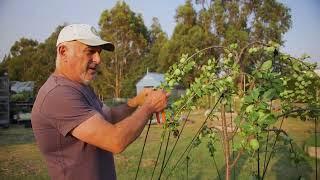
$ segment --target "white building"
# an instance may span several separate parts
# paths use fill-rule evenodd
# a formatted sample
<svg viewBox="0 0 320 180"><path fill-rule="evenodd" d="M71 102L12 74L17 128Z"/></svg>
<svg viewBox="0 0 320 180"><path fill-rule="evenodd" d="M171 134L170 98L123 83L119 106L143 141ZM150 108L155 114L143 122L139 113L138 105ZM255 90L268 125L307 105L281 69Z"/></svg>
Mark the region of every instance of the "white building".
<svg viewBox="0 0 320 180"><path fill-rule="evenodd" d="M26 81L22 82L18 81L11 81L10 84L10 90L14 92L15 93L20 93L26 91L31 92L33 91L35 82L33 81Z"/></svg>
<svg viewBox="0 0 320 180"><path fill-rule="evenodd" d="M151 72L147 72L147 74L141 79L136 84L136 91L137 95L143 88L150 88L157 87L162 83L160 82L164 82L164 74L157 73Z"/></svg>

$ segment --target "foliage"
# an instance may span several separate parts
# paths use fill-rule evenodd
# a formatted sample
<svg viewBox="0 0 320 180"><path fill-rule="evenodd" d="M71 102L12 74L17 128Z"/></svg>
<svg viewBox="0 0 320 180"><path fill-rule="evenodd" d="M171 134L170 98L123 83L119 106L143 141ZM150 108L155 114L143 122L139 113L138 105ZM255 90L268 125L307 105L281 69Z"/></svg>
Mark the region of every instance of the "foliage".
<svg viewBox="0 0 320 180"><path fill-rule="evenodd" d="M203 0L195 0L196 5L201 5L202 21L204 26L211 31L214 31L222 45L227 45L233 43L237 43L239 47L243 47L248 42L260 41L266 43L270 40L279 44L283 44L282 35L288 31L291 26L291 20L290 9L283 4L275 0L243 1Z"/></svg>
<svg viewBox="0 0 320 180"><path fill-rule="evenodd" d="M210 112L207 119L212 119L217 118L222 124L222 130L223 138L222 142L225 154L226 172L230 173L232 168L238 159L229 160L231 151L239 155L244 154L254 158L260 148L267 145L270 132L276 134L276 140L282 140L286 144L290 144L289 149L293 156L295 164L301 162L301 156L295 152L290 138L287 133L280 128L273 128L275 123L289 115L297 113L303 120L307 117L314 117L319 110L319 101L317 97L316 91L320 89L320 77L314 73L316 65L305 62L300 58L294 58L287 54L279 53L279 44L272 42L266 44L261 42L251 43L238 51L238 44L232 44L226 47L218 46L209 47L197 52L190 56L186 55L182 55L180 61L172 65L169 70L165 75L166 82L162 84L161 88L171 89L176 85L193 69L199 69L199 74L186 90L186 94L172 104L166 111L168 116L167 123L163 126L174 132L178 130L179 123L182 113L194 110L198 104L198 100L205 96L212 95L210 96L221 97L216 102L220 107L221 116L217 117ZM230 133L227 132L226 110L225 108L229 101L233 101L236 97L240 98L239 107L235 121L235 129ZM194 146L198 146L204 137L215 138L217 131L212 127L210 129L205 121L196 138L193 142ZM213 48L223 49L219 59L206 59L206 63L198 64L193 60L196 55L199 58L203 58L204 51ZM244 73L239 65L240 59L247 50L247 56L254 56L258 54L261 59L252 67L247 68L247 72ZM273 110L272 101L279 100L281 103L281 112ZM247 79L246 83L242 86L238 87L237 80L240 76ZM208 146L211 157L214 150L214 143L210 143ZM232 148L230 146L230 140L237 137ZM298 106L297 103L304 103L306 106ZM265 176L265 169L263 175L259 174L259 178ZM212 110L216 109L215 105ZM229 173L225 176L229 177Z"/></svg>
<svg viewBox="0 0 320 180"><path fill-rule="evenodd" d="M12 80L25 80L29 77L23 76L29 72L30 71L29 67L32 65L32 61L35 59L38 43L37 41L29 39L21 38L20 41L15 42L13 46L11 47L10 52L10 57L7 59L8 63L8 71L9 79Z"/></svg>
<svg viewBox="0 0 320 180"><path fill-rule="evenodd" d="M170 66L174 64L181 54L193 53L195 49L199 48L201 49L209 46L213 44L217 44L215 37L210 31L208 31L202 27L197 20L197 13L193 6L191 1L187 0L185 4L178 7L176 11L176 17L175 15L176 22L176 26L174 30L173 34L170 40L164 44L164 45L161 49L161 55L159 58L159 71L166 72ZM212 52L206 52L208 56L212 55Z"/></svg>
<svg viewBox="0 0 320 180"><path fill-rule="evenodd" d="M114 53L102 53L103 62L100 67L97 79L92 85L96 92L102 96L107 97L132 96L135 92L133 84L149 69L149 71L165 72L174 64L181 54L191 54L197 50L214 45L220 45L224 46L236 42L239 49L244 47L248 42L260 41L265 43L270 40L282 44L282 36L291 26L290 10L282 4L274 0L270 1L204 1L206 0L196 1L187 0L184 4L177 8L175 18L177 23L172 36L170 40L163 31L157 18L153 18L153 22L149 31L145 25L140 14L134 13L125 2L120 1L111 9L103 11L100 17L99 22L102 37L112 42L117 46ZM42 85L55 68L55 41L59 31L64 25L58 27L43 44L31 39L22 38L13 45L10 52L0 64L0 73L8 72L11 79L20 81L31 80L36 81L36 90ZM252 67L259 61L264 61L259 55L251 56L244 54L239 64L243 72L249 71L243 67ZM186 88L199 74L197 70L193 70L181 81ZM218 59L221 52L215 48L210 51L205 51L202 57ZM202 58L194 59L201 64ZM243 82L239 78L239 85Z"/></svg>
<svg viewBox="0 0 320 180"><path fill-rule="evenodd" d="M34 97L32 92L28 91L25 91L15 94L10 95L10 101L13 102L20 102L18 101L27 102L32 102L33 97Z"/></svg>
<svg viewBox="0 0 320 180"><path fill-rule="evenodd" d="M10 51L10 54L6 58L1 64L2 68L7 70L10 80L21 81L35 81L35 90L38 90L46 80L53 71L55 66L56 46L56 40L59 33L63 26L58 26L51 36L42 43L38 43L37 41L30 39L22 38L13 45Z"/></svg>
<svg viewBox="0 0 320 180"><path fill-rule="evenodd" d="M143 57L145 56L147 47L150 40L149 35L147 29L144 24L141 14L137 14L132 11L128 5L124 2L119 2L110 10L106 10L102 13L99 21L99 25L101 29L101 34L103 38L108 40L114 43L115 47L115 53L103 53L103 59L108 59L108 62L105 62L104 66L100 67L101 71L109 72L99 74L108 76L103 76L97 81L104 81L107 83L108 87L112 89L114 97L121 97L121 91L125 88L127 88L123 83L125 79L130 77L128 73L132 67L136 64L140 64Z"/></svg>

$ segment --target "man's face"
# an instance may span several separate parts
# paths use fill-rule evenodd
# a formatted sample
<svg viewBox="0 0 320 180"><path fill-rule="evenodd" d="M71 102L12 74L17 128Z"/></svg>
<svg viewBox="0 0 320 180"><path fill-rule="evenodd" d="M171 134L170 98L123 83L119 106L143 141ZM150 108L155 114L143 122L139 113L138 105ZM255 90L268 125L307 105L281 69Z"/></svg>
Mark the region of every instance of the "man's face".
<svg viewBox="0 0 320 180"><path fill-rule="evenodd" d="M67 44L67 60L65 66L65 72L70 79L81 83L86 85L90 84L88 83L95 78L97 72L97 68L101 61L100 52L101 54L101 47L94 46L89 46L84 44L77 41L72 41Z"/></svg>

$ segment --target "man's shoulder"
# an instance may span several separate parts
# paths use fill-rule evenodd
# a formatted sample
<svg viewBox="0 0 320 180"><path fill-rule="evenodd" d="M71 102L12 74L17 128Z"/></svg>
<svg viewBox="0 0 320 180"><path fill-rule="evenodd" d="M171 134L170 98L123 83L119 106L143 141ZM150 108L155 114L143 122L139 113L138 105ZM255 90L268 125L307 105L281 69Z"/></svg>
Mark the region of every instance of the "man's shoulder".
<svg viewBox="0 0 320 180"><path fill-rule="evenodd" d="M51 75L39 90L35 101L34 106L40 106L43 104L44 100L49 98L51 102L52 101L58 101L67 96L75 95L77 96L82 94L80 88L76 84L69 81L63 78L57 76Z"/></svg>
<svg viewBox="0 0 320 180"><path fill-rule="evenodd" d="M43 85L39 90L38 94L45 94L45 95L51 92L59 91L59 90L63 89L70 90L81 91L81 85L77 84L78 83L72 82L72 81L60 76L54 75L50 75L46 82Z"/></svg>

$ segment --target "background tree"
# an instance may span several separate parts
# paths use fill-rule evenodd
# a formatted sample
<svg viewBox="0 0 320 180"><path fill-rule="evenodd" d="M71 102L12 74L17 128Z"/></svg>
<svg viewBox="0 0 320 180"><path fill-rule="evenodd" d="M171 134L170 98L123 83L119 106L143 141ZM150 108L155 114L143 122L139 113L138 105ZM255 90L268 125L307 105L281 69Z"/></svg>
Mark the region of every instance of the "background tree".
<svg viewBox="0 0 320 180"><path fill-rule="evenodd" d="M164 44L161 50L161 56L159 57L160 65L160 70L164 72L168 70L169 67L177 61L182 54L190 54L194 52L198 49L202 49L209 46L213 45L217 43L216 37L210 32L204 22L205 21L204 17L200 20L198 20L198 14L194 8L192 2L189 0L187 0L184 5L179 6L176 11L175 19L177 24L174 30L173 34L171 38L168 42ZM184 84L186 85L196 76L197 70L194 70L194 73L191 73L186 79ZM210 52L205 52L208 57L213 55L212 51Z"/></svg>
<svg viewBox="0 0 320 180"><path fill-rule="evenodd" d="M10 80L16 81L20 80L25 81L30 80L30 77L26 76L26 75L30 70L29 68L32 64L36 54L37 48L39 43L36 41L31 39L21 38L20 40L15 42L13 46L11 47L9 57L6 59L8 68L8 73Z"/></svg>
<svg viewBox="0 0 320 180"><path fill-rule="evenodd" d="M140 63L132 64L130 69L129 70L128 74L123 83L124 84L126 88L123 89L123 94L127 96L131 96L135 95L136 90L135 84L145 75L147 71L152 72L159 72L160 68L159 63L159 59L162 55L160 51L162 47L168 40L166 33L162 30L161 26L158 19L157 18L153 18L153 22L151 26L151 28L149 32L150 40L148 46L148 51L145 56L141 57Z"/></svg>
<svg viewBox="0 0 320 180"><path fill-rule="evenodd" d="M63 26L58 26L56 29L45 42L41 43L31 39L21 38L18 42L17 40L11 48L9 56L5 57L0 66L3 71L7 71L9 76L10 80L15 81L35 81L35 91L37 91L42 85L53 71L55 67L56 49L56 42L58 34Z"/></svg>
<svg viewBox="0 0 320 180"><path fill-rule="evenodd" d="M106 10L102 13L99 21L99 25L101 29L101 34L104 39L107 39L114 43L115 47L115 51L112 53L103 53L103 59L108 59L108 62L104 62L105 67L101 67L101 71L105 71L100 75L110 75L108 76L99 76L100 81L104 80L107 87L113 90L113 96L117 98L121 97L121 93L124 88L127 88L123 83L126 79L131 77L128 73L133 65L141 62L142 57L144 57L148 49L148 43L150 40L146 26L145 26L141 15L137 14L130 10L130 7L124 2L119 2L110 10ZM100 91L103 89L97 89Z"/></svg>
<svg viewBox="0 0 320 180"><path fill-rule="evenodd" d="M8 62L10 58L9 55L5 55L3 59L0 64L0 76L4 75L6 73L7 75L8 71Z"/></svg>
<svg viewBox="0 0 320 180"><path fill-rule="evenodd" d="M56 52L56 43L58 36L58 35L61 30L66 24L62 25L59 25L51 35L42 43L40 43L37 49L36 54L34 59L32 59L33 62L29 68L31 70L25 75L29 77L31 78L29 79L35 80L35 86L37 91L45 82L49 76L53 73L55 68Z"/></svg>
<svg viewBox="0 0 320 180"><path fill-rule="evenodd" d="M154 17L152 20L153 22L151 26L150 35L151 42L150 47L151 47L147 57L147 58L151 59L148 62L150 63L147 65L150 71L155 71L160 72L161 70L159 59L161 58L163 52L161 52L161 48L168 42L168 37L166 33L162 30L160 23L158 19Z"/></svg>
<svg viewBox="0 0 320 180"><path fill-rule="evenodd" d="M215 34L219 41L219 45L225 46L233 43L237 43L239 49L241 49L256 41L263 43L267 43L270 41L275 42L281 45L284 43L283 39L283 35L290 29L292 22L291 20L290 9L283 4L274 0L262 0L252 1L248 0L242 1L238 0L236 1L214 0L196 0L195 3L201 6L201 10L202 14L206 15L205 22L206 27ZM257 55L253 57L247 58L248 54L247 53L243 53L239 60L240 70L246 73L251 69L252 65L257 64L257 61L263 62L264 60L259 58L262 56ZM244 76L240 75L238 81L239 86L243 85Z"/></svg>
<svg viewBox="0 0 320 180"><path fill-rule="evenodd" d="M270 40L279 44L283 44L283 35L291 26L291 20L290 9L275 0L239 1L211 0L196 0L194 5L192 0L188 0L177 8L175 17L176 21L176 26L170 40L162 30L158 19L154 18L150 32L145 26L141 15L134 13L126 3L120 1L110 10L106 10L102 12L99 22L102 37L109 40L115 44L116 50L112 53L103 52L101 58L105 60L101 64L97 79L92 85L98 94L108 97L132 96L135 91L134 83L146 72L148 67L150 71L165 72L183 54L191 54L200 49L215 45L225 46L233 43L237 43L235 50L241 49L256 41L263 43L269 42ZM58 32L64 26L59 26L45 42L41 43L23 38L12 47L12 51L0 65L0 72L9 71L9 75L12 80L35 80L38 88L54 69L55 49L55 42ZM257 53L250 57L245 50L239 59L240 71L247 73L255 69L255 64L265 60L261 54ZM221 53L217 50L205 51L204 57L209 58L213 56L218 60ZM184 82L185 86L196 76L197 70L188 76ZM240 73L238 84L242 86L244 78ZM197 61L201 61L200 57Z"/></svg>

